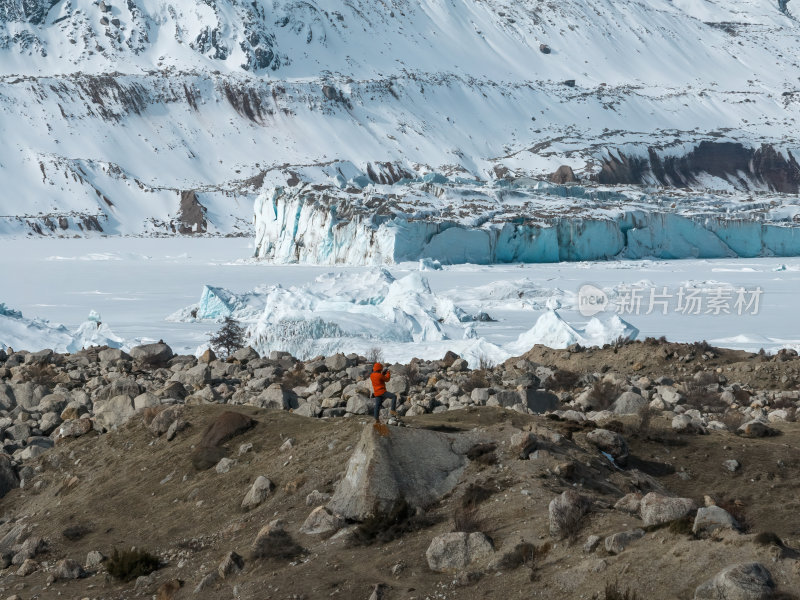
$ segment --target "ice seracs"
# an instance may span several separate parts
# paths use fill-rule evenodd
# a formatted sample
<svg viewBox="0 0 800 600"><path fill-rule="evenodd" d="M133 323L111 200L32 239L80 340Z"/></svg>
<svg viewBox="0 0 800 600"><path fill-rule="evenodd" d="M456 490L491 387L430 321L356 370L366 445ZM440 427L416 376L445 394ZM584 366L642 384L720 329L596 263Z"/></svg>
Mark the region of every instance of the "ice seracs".
<svg viewBox="0 0 800 600"><path fill-rule="evenodd" d="M585 346L600 346L620 340L632 340L636 338L639 330L615 314L601 318L593 317L583 326L570 324L554 309L548 308L537 320L531 329L521 334L516 341L508 345L508 349L513 352L522 353L527 352L532 346L539 344L554 348L566 348L573 344L579 344Z"/></svg>

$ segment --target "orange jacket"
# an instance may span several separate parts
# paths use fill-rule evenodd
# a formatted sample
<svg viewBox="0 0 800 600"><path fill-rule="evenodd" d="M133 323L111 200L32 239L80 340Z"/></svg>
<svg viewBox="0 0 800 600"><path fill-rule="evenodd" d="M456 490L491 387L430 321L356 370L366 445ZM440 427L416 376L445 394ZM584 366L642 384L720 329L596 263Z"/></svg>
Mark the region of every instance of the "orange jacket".
<svg viewBox="0 0 800 600"><path fill-rule="evenodd" d="M373 372L370 376L374 392L374 396L382 396L386 393L385 382L390 381L390 372L382 373L383 365L380 363L374 363Z"/></svg>

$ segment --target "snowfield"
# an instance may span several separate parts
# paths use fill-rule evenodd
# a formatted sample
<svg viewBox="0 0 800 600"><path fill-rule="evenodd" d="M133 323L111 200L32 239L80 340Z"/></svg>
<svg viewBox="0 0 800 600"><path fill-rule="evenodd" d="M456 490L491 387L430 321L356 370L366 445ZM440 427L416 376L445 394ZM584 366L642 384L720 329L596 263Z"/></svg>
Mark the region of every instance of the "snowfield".
<svg viewBox="0 0 800 600"><path fill-rule="evenodd" d="M413 357L438 358L451 349L475 364L482 357L497 362L521 353L537 342L560 348L572 343L589 344L609 343L620 337L667 337L672 341L706 341L728 347L774 351L783 347L800 348L800 330L794 327L796 299L800 289L800 259L763 258L665 261L654 260L495 265L459 265L439 267L431 261L376 267L276 266L246 258L253 245L242 239L163 239L111 238L102 240L28 240L0 241L0 253L5 282L0 300L4 305L0 319L0 346L35 350L47 347L66 350L96 343L124 347L163 338L181 353L198 353L226 315L241 319L260 352L281 348L303 357L339 351L364 353L378 346L388 361L407 361ZM603 310L589 315L582 304L588 288L603 299Z"/></svg>

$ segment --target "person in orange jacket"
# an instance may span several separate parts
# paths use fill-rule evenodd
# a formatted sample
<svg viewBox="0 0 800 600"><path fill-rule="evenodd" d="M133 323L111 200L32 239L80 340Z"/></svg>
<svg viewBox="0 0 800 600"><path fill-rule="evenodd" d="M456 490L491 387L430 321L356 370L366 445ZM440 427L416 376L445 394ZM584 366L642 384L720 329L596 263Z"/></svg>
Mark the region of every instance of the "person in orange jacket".
<svg viewBox="0 0 800 600"><path fill-rule="evenodd" d="M396 397L393 393L387 392L385 385L390 379L391 374L381 363L376 362L373 367L373 371L370 378L373 388L373 394L375 402L374 407L374 417L376 422L379 422L379 417L383 402L388 398L391 399L391 415L396 416Z"/></svg>

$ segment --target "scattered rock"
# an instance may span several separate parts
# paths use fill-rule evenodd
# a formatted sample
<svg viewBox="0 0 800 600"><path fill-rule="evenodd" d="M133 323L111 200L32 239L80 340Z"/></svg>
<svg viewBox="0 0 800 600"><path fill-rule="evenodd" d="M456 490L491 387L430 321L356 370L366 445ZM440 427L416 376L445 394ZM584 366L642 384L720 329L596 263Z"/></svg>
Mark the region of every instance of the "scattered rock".
<svg viewBox="0 0 800 600"><path fill-rule="evenodd" d="M642 528L629 531L621 532L606 537L604 542L605 548L610 554L619 554L633 541L640 539L645 535L645 531Z"/></svg>
<svg viewBox="0 0 800 600"><path fill-rule="evenodd" d="M299 532L309 535L323 535L335 533L339 529L344 526L345 521L342 517L330 512L325 506L319 506L311 512L301 527Z"/></svg>
<svg viewBox="0 0 800 600"><path fill-rule="evenodd" d="M723 461L723 465L725 469L731 472L736 472L740 467L740 463L734 459Z"/></svg>
<svg viewBox="0 0 800 600"><path fill-rule="evenodd" d="M141 364L150 366L163 365L173 357L173 351L167 344L161 343L150 344L142 345L132 348L130 352L130 357L135 361Z"/></svg>
<svg viewBox="0 0 800 600"><path fill-rule="evenodd" d="M664 496L651 491L643 497L640 507L640 514L645 526L657 525L659 524L668 523L686 516L697 508L695 502L688 498L679 498Z"/></svg>
<svg viewBox="0 0 800 600"><path fill-rule="evenodd" d="M718 529L727 528L736 530L740 527L736 520L726 510L714 505L699 508L695 518L692 530L694 534L699 535L703 534L707 535L712 533Z"/></svg>
<svg viewBox="0 0 800 600"><path fill-rule="evenodd" d="M57 580L70 580L77 579L86 576L82 567L76 560L66 558L58 561L55 565L54 574Z"/></svg>
<svg viewBox="0 0 800 600"><path fill-rule="evenodd" d="M491 541L486 535L480 532L468 533L460 532L442 534L434 538L426 551L426 557L430 569L437 572L456 572L475 564L487 561L494 553Z"/></svg>
<svg viewBox="0 0 800 600"><path fill-rule="evenodd" d="M235 552L229 552L222 561L218 567L218 573L221 578L225 579L241 571L244 567L244 560L240 555Z"/></svg>
<svg viewBox="0 0 800 600"><path fill-rule="evenodd" d="M246 495L242 502L241 508L244 510L250 510L258 506L266 500L274 486L274 484L267 478L263 476L258 476Z"/></svg>
<svg viewBox="0 0 800 600"><path fill-rule="evenodd" d="M32 559L25 559L20 566L16 572L16 575L20 577L25 577L33 573L38 570L39 566L37 562Z"/></svg>
<svg viewBox="0 0 800 600"><path fill-rule="evenodd" d="M750 438L758 438L778 435L779 432L760 421L756 420L752 420L742 425L737 429L737 433L743 437Z"/></svg>
<svg viewBox="0 0 800 600"><path fill-rule="evenodd" d="M712 579L696 588L694 600L766 600L773 597L775 586L770 573L764 566L758 563L754 562L729 566L724 569Z"/></svg>

